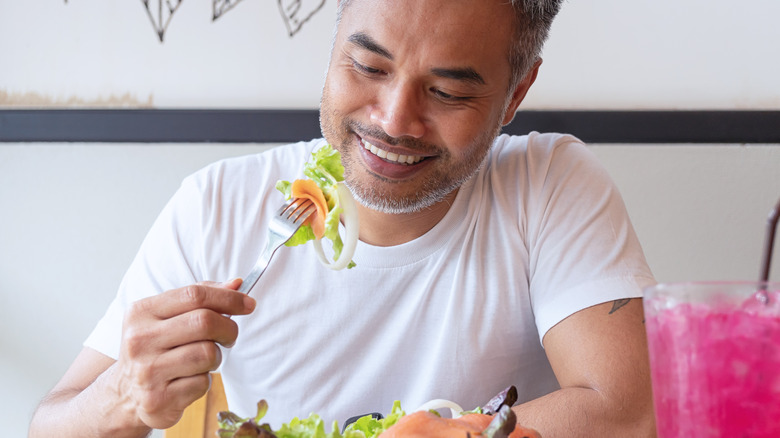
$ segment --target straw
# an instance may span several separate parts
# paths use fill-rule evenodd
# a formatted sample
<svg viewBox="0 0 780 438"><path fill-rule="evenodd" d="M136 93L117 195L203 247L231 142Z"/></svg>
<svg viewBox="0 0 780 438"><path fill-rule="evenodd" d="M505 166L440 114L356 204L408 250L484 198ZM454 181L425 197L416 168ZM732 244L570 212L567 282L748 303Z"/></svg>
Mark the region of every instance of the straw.
<svg viewBox="0 0 780 438"><path fill-rule="evenodd" d="M773 248L778 221L780 217L780 199L778 203L770 213L767 222L767 228L764 245L764 249L759 280L766 283L769 279L769 274L771 263Z"/></svg>

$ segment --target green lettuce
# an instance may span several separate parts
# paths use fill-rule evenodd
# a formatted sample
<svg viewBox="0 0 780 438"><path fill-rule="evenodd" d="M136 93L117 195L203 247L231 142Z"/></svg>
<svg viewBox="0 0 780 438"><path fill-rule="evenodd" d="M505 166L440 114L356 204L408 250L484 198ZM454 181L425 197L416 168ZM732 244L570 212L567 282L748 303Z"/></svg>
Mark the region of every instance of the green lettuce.
<svg viewBox="0 0 780 438"><path fill-rule="evenodd" d="M331 240L334 253L333 259L338 261L344 246L339 230L340 218L343 211L337 191L337 183L344 181L344 168L341 162L341 154L327 144L312 152L312 157L304 166L304 174L316 183L323 193L328 205L328 212L325 219L325 233L323 237ZM304 225L284 244L291 247L304 244L316 238L310 225ZM276 183L276 187L288 200L292 197L291 192L292 182L281 180ZM354 267L355 263L350 261L348 268Z"/></svg>
<svg viewBox="0 0 780 438"><path fill-rule="evenodd" d="M306 419L294 418L288 423L282 424L278 430L274 430L266 423L260 423L267 411L268 407L266 400L261 400L257 406L258 410L255 418L241 418L229 411L219 412L218 417L219 429L216 435L221 438L362 438L375 438L384 431L395 424L406 413L401 409L400 401L395 401L391 412L386 418L378 419L368 415L361 417L346 427L343 432L339 430L338 422L334 421L330 432L325 432L325 423L319 415L313 413Z"/></svg>
<svg viewBox="0 0 780 438"><path fill-rule="evenodd" d="M371 415L366 415L359 418L345 428L345 434L353 431L361 435L349 436L345 435L345 438L363 437L368 438L372 438L376 437L384 431L397 423L397 421L406 414L401 408L400 401L396 400L389 415L378 420Z"/></svg>

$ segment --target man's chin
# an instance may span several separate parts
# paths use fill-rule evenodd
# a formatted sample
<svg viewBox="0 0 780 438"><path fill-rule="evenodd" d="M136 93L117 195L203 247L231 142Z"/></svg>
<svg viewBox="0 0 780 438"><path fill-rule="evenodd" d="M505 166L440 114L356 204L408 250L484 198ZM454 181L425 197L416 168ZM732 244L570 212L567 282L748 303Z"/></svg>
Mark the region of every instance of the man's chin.
<svg viewBox="0 0 780 438"><path fill-rule="evenodd" d="M442 201L456 188L440 189L433 192L428 192L422 195L419 192L409 196L400 196L397 194L387 194L383 192L378 192L375 187L367 185L354 186L347 181L344 182L351 191L355 200L364 207L381 213L399 215L416 213L430 208Z"/></svg>

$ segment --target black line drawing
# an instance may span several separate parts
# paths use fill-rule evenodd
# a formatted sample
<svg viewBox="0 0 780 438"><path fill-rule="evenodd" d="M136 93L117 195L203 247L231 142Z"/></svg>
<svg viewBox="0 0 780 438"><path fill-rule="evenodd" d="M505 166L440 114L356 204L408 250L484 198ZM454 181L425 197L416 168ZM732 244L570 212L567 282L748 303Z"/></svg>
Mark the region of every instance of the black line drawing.
<svg viewBox="0 0 780 438"><path fill-rule="evenodd" d="M288 30L289 37L292 37L299 31L302 25L306 22L325 5L325 0L278 0L279 9L283 17Z"/></svg>
<svg viewBox="0 0 780 438"><path fill-rule="evenodd" d="M213 16L212 21L215 21L221 16L237 5L241 0L213 0Z"/></svg>
<svg viewBox="0 0 780 438"><path fill-rule="evenodd" d="M182 4L183 0L157 0L157 8L150 8L150 0L141 0L143 3L152 24L161 42L164 42L164 35L174 13ZM155 16L155 11L157 15Z"/></svg>
<svg viewBox="0 0 780 438"><path fill-rule="evenodd" d="M289 37L293 37L309 19L323 7L327 0L277 0L278 6L288 32ZM161 43L164 43L164 37L173 16L184 0L141 0L153 27ZM212 0L212 21L215 21L234 7L243 0ZM63 0L66 5L68 0Z"/></svg>

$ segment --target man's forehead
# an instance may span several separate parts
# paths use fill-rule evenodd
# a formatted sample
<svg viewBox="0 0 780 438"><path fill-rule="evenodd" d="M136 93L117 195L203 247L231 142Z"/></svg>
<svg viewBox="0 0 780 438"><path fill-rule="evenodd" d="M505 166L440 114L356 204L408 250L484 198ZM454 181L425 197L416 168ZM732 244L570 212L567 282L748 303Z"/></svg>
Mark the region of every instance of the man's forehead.
<svg viewBox="0 0 780 438"><path fill-rule="evenodd" d="M509 0L340 0L340 8L339 25L345 15L355 20L370 19L376 21L397 21L399 17L404 17L405 21L399 25L399 32L409 31L410 27L415 25L424 27L428 34L434 32L434 28L443 26L458 27L465 33L473 33L474 29L487 26L487 34L498 32L508 24L513 29L515 19L514 7Z"/></svg>

